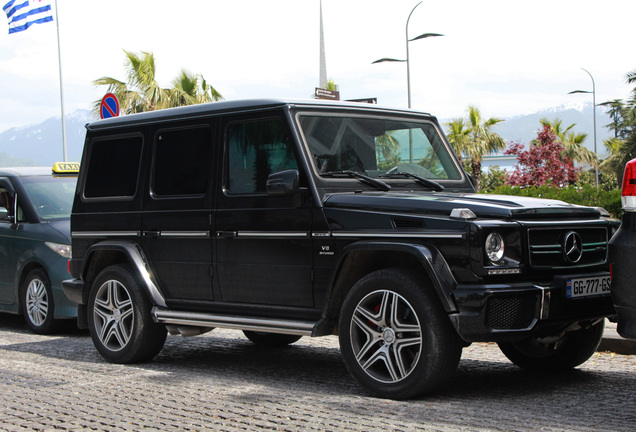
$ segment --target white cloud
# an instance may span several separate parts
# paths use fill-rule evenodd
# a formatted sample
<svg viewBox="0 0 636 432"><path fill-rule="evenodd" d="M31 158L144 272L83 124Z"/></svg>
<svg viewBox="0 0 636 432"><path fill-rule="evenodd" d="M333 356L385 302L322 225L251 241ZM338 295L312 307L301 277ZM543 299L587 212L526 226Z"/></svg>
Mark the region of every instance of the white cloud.
<svg viewBox="0 0 636 432"><path fill-rule="evenodd" d="M636 12L634 0L618 0L603 3L575 0L521 2L504 0L451 0L443 2L424 2L415 9L408 24L410 37L427 32L441 33L446 36L416 41L409 44L413 107L445 118L462 116L468 104L477 105L485 115L504 117L580 100L587 95L567 95L569 90L591 88L591 79L579 68L584 67L594 75L598 102L627 96L630 88L624 84L624 75L635 67L625 45L631 38L632 18ZM273 96L307 98L318 83L319 0L256 0L171 2L160 0L152 2L59 0L59 4L65 111L88 107L105 92L91 84L100 76L123 78L123 50L155 52L159 82L166 87L182 68L204 75L227 99ZM323 0L323 7L328 77L336 81L344 98L377 97L382 105L406 107L406 64L370 64L380 57L405 58L405 20L418 1L352 0ZM37 25L20 34L8 35L0 23L0 130L35 123L60 112L56 33L54 24Z"/></svg>

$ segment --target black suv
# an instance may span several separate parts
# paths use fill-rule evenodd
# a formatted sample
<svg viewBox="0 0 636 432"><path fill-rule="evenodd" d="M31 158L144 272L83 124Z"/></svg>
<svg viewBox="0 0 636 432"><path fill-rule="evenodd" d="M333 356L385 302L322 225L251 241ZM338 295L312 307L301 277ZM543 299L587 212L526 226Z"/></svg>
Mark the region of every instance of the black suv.
<svg viewBox="0 0 636 432"><path fill-rule="evenodd" d="M446 381L457 367L463 346L478 341L496 341L506 356L519 366L543 370L573 368L591 357L602 337L604 318L614 313L609 288L607 242L615 225L597 210L556 201L477 194L435 119L432 115L369 105L310 101L260 100L220 102L121 117L89 123L72 216L72 280L63 282L66 295L79 305L78 325L88 327L97 350L108 362L127 363L149 360L161 350L167 334L196 335L216 327L240 329L255 343L273 346L293 343L302 336L339 335L342 356L351 374L374 394L395 398L413 397L431 391Z"/></svg>

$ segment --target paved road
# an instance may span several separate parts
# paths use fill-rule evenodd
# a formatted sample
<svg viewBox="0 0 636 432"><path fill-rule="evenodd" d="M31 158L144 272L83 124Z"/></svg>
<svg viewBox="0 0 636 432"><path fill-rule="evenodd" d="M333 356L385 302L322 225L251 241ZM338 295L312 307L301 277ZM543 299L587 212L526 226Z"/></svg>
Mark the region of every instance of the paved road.
<svg viewBox="0 0 636 432"><path fill-rule="evenodd" d="M303 339L292 346L281 349L264 349L256 347L235 331L219 330L192 338L170 336L163 350L152 363L130 366L107 364L97 354L87 333L70 330L59 336L38 336L27 332L20 318L2 314L0 321L0 429L8 431L130 431L134 430L191 431L215 430L234 431L258 430L285 431L636 431L636 356L598 353L579 369L566 373L547 375L525 372L510 364L493 344L477 344L465 349L456 376L443 390L432 396L412 401L392 401L368 397L351 379L342 363L335 338Z"/></svg>

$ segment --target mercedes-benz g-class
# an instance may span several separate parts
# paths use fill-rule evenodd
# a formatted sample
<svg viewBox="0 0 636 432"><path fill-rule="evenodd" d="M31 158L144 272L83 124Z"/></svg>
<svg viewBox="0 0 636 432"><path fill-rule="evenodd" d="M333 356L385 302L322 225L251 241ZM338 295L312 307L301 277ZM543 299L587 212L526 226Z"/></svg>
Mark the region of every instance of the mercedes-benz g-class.
<svg viewBox="0 0 636 432"><path fill-rule="evenodd" d="M456 369L463 348L474 341L496 341L505 355L518 366L542 370L567 369L583 363L593 354L603 334L604 318L614 313L609 290L607 243L614 225L597 209L548 200L477 194L433 115L363 104L280 100L219 102L113 118L89 123L72 216L72 280L64 281L65 294L79 305L79 326L88 327L97 350L110 362L127 363L150 360L162 349L167 332L193 336L216 327L242 330L252 342L269 345L289 345L303 336L338 335L343 358L351 374L373 394L402 399L428 393L443 384Z"/></svg>

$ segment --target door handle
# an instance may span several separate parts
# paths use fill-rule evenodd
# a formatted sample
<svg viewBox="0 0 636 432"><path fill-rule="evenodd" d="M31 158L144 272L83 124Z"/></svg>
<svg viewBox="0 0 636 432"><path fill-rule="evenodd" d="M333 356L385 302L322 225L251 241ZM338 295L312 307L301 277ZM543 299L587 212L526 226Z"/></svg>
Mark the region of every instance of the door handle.
<svg viewBox="0 0 636 432"><path fill-rule="evenodd" d="M237 232L235 231L217 231L216 233L216 237L219 238L233 238L237 236Z"/></svg>
<svg viewBox="0 0 636 432"><path fill-rule="evenodd" d="M160 237L161 233L160 231L144 231L143 234L144 237Z"/></svg>

